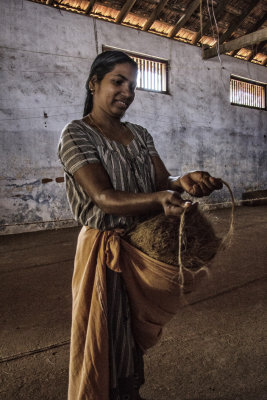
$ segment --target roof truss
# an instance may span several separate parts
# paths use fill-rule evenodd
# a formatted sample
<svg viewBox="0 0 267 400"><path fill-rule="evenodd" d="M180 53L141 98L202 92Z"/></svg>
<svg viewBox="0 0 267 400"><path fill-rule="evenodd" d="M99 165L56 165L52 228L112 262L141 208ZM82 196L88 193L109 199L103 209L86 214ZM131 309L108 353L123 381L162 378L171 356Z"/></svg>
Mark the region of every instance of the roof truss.
<svg viewBox="0 0 267 400"><path fill-rule="evenodd" d="M247 31L247 34L257 31L263 25L267 18L267 11L260 20L259 20L253 25L251 29ZM250 61L255 57L255 55L261 51L265 44L265 42L261 42L259 46L255 47L251 53L251 55L245 60ZM239 49L232 51L231 56L233 57L238 53Z"/></svg>
<svg viewBox="0 0 267 400"><path fill-rule="evenodd" d="M96 1L97 0L90 0L89 4L85 10L85 14L90 14L90 12L91 12L94 5Z"/></svg>
<svg viewBox="0 0 267 400"><path fill-rule="evenodd" d="M202 42L205 57L213 57L216 53L217 46L229 41L232 49L232 39L258 31L267 27L267 0L144 0L88 0L84 1L70 0L28 0L41 4L45 4L51 7L79 13L121 24L125 24L127 15L127 26L144 31L149 31L155 34L196 45ZM267 61L267 46L259 42L253 48L250 42L247 48L242 42L236 50L228 51L223 47L221 52L227 52L227 55L256 63L264 66ZM210 32L214 26L213 16L219 26L218 43L214 44L216 40ZM208 18L208 4L212 9L212 18ZM213 50L209 51L211 45Z"/></svg>
<svg viewBox="0 0 267 400"><path fill-rule="evenodd" d="M143 31L147 31L158 17L166 5L168 1L169 0L161 0L158 5L154 10L142 29Z"/></svg>
<svg viewBox="0 0 267 400"><path fill-rule="evenodd" d="M202 29L197 32L192 42L194 45L200 40L201 36L205 34L208 30L211 24L209 20L207 22L203 24ZM215 17L217 21L220 19L224 12L226 6L229 1L230 0L226 0L220 2L215 11Z"/></svg>
<svg viewBox="0 0 267 400"><path fill-rule="evenodd" d="M250 55L247 59L247 61L251 61L256 55L256 54L261 52L265 45L266 45L267 41L263 41L258 45L256 44L252 51Z"/></svg>
<svg viewBox="0 0 267 400"><path fill-rule="evenodd" d="M253 8L257 6L257 4L262 0L259 0L255 2L255 0L253 0L245 9L240 16L237 16L232 19L230 26L226 32L219 38L219 42L222 43L223 43L229 39L233 33L241 24L248 15L249 15Z"/></svg>
<svg viewBox="0 0 267 400"><path fill-rule="evenodd" d="M253 45L257 43L260 43L266 40L267 40L267 28L265 28L258 31L248 34L237 39L235 39L229 42L227 42L219 46L219 51L221 54L230 51L243 48L244 47ZM216 46L211 48L205 49L203 51L203 59L207 59L215 57L217 54L217 50Z"/></svg>
<svg viewBox="0 0 267 400"><path fill-rule="evenodd" d="M122 8L120 12L114 22L118 24L122 22L125 17L130 11L134 4L135 4L136 0L127 0Z"/></svg>
<svg viewBox="0 0 267 400"><path fill-rule="evenodd" d="M178 32L186 23L190 18L197 8L200 7L200 0L193 0L189 6L186 13L179 19L173 28L168 35L169 38L173 38Z"/></svg>

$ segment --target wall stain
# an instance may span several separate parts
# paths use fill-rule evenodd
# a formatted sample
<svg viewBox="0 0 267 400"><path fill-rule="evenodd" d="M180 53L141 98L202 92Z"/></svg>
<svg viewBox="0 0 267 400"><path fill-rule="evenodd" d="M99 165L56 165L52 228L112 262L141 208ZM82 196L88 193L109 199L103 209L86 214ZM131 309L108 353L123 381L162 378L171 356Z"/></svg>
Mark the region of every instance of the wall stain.
<svg viewBox="0 0 267 400"><path fill-rule="evenodd" d="M53 179L49 178L43 178L41 182L43 183L41 184L45 184L53 181Z"/></svg>
<svg viewBox="0 0 267 400"><path fill-rule="evenodd" d="M12 183L5 185L8 187L21 188L27 186L25 187L32 186L39 186L40 184L40 180L35 180L37 181L30 182L26 182L22 184L10 184Z"/></svg>
<svg viewBox="0 0 267 400"><path fill-rule="evenodd" d="M10 196L13 198L19 198L24 201L33 200L34 200L33 196L32 195L18 194L16 195Z"/></svg>
<svg viewBox="0 0 267 400"><path fill-rule="evenodd" d="M94 32L95 38L96 54L99 54L98 45L98 37L96 24L96 20L94 18L93 20Z"/></svg>

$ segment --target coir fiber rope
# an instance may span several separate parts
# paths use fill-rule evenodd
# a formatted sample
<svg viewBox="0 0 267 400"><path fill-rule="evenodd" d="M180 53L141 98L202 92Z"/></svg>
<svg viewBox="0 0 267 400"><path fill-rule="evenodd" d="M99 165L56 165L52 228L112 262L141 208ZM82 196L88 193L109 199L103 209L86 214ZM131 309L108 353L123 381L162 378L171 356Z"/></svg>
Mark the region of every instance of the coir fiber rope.
<svg viewBox="0 0 267 400"><path fill-rule="evenodd" d="M179 281L180 287L183 288L184 286L184 270L190 271L192 275L193 274L195 273L191 271L184 267L182 259L182 245L184 230L186 208L181 215L180 218L179 232L178 245L178 251ZM231 212L229 230L223 239L220 246L221 250L226 248L230 245L234 230L234 220L235 204L235 200L230 186L226 181L222 180L222 182L227 188L230 194L231 198L231 203L232 205Z"/></svg>

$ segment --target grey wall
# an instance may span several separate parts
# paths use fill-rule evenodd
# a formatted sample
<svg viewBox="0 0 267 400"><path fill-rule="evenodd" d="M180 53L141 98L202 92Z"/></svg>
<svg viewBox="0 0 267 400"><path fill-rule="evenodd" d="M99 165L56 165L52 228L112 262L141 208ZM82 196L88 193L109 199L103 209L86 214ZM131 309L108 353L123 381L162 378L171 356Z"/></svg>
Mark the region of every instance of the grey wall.
<svg viewBox="0 0 267 400"><path fill-rule="evenodd" d="M57 159L56 149L61 129L71 120L81 117L84 98L84 86L91 63L101 49L103 44L160 57L170 60L169 95L137 91L135 101L125 118L145 126L154 137L157 148L171 173L181 174L193 169L204 169L228 181L233 186L235 197L240 200L243 191L263 188L266 181L266 138L267 112L232 106L229 102L229 81L231 73L259 81L267 81L267 68L224 56L221 65L217 57L206 61L202 61L200 49L195 47L147 33L21 0L0 1L1 91L0 107L1 155L1 206L0 224L2 233L11 233L73 224L66 199L63 183L55 180L63 176L63 171ZM229 194L222 190L207 201L229 201ZM52 179L47 183L41 183L44 178Z"/></svg>

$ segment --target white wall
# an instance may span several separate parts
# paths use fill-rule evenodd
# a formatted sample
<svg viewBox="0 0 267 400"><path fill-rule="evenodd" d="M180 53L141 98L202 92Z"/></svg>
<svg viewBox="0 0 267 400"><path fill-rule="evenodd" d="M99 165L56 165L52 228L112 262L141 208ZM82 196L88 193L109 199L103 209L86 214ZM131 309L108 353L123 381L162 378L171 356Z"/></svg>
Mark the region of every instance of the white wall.
<svg viewBox="0 0 267 400"><path fill-rule="evenodd" d="M267 112L234 106L229 104L229 82L231 73L255 80L267 81L266 68L222 55L222 66L217 57L203 62L199 48L144 32L22 0L0 1L1 97L0 101L1 167L0 229L3 234L73 224L64 192L64 183L56 183L55 178L63 176L63 171L57 159L56 150L60 132L68 121L81 117L85 93L84 87L91 63L104 44L170 60L169 95L137 91L135 101L125 118L145 126L154 137L157 148L171 173L180 174L193 169L205 169L229 182L233 187L235 196L239 199L244 191L263 188L267 181L266 140ZM211 196L210 201L229 201L226 190ZM42 178L50 178L52 182L42 183Z"/></svg>

